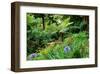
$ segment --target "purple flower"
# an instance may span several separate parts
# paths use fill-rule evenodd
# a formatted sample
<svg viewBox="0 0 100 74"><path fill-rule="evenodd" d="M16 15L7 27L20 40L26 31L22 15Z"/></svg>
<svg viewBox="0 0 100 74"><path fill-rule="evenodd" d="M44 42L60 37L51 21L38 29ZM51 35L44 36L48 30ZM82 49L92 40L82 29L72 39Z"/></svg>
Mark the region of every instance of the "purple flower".
<svg viewBox="0 0 100 74"><path fill-rule="evenodd" d="M67 46L65 47L64 48L64 52L66 53L72 49L68 46Z"/></svg>
<svg viewBox="0 0 100 74"><path fill-rule="evenodd" d="M31 59L37 56L37 54L35 53L33 53L28 56L28 60L33 60Z"/></svg>

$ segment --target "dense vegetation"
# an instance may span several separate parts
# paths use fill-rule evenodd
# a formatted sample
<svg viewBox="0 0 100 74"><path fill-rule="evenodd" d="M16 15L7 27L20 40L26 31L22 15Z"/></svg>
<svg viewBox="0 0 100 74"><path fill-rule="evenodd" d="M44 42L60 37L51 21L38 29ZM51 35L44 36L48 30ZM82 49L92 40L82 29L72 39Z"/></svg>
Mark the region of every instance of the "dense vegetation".
<svg viewBox="0 0 100 74"><path fill-rule="evenodd" d="M88 37L89 39L88 32L88 16L83 16L69 15L65 15L49 14L39 14L27 13L27 59L32 60L32 59L35 60L52 59L59 59L76 58L85 58L89 56L89 46Z"/></svg>

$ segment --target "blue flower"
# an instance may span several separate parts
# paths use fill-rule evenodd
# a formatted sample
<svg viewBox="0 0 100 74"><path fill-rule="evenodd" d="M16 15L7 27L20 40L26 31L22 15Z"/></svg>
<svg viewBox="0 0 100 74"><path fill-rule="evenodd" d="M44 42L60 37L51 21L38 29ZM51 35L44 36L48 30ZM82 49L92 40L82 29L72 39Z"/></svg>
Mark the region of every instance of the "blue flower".
<svg viewBox="0 0 100 74"><path fill-rule="evenodd" d="M64 48L64 52L66 53L72 49L68 46L67 46L65 47Z"/></svg>
<svg viewBox="0 0 100 74"><path fill-rule="evenodd" d="M37 54L35 53L33 53L28 56L28 60L33 60L31 59L37 56Z"/></svg>

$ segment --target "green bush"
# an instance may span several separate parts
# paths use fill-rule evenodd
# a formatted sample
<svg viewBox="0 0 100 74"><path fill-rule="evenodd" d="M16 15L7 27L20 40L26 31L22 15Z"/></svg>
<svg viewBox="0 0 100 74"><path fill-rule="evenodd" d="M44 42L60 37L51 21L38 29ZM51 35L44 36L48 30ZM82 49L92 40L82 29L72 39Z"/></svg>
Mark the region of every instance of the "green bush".
<svg viewBox="0 0 100 74"><path fill-rule="evenodd" d="M72 58L84 58L89 57L89 51L88 40L86 32L81 32L78 34L72 34L72 36L65 39L64 42L60 43L62 44L56 43L48 46L44 49L40 50L41 51L37 54L42 54L36 57L32 59L34 60L38 60L51 59L63 59L67 58L65 59ZM70 51L66 53L64 50L65 45L66 46L70 46L71 50Z"/></svg>

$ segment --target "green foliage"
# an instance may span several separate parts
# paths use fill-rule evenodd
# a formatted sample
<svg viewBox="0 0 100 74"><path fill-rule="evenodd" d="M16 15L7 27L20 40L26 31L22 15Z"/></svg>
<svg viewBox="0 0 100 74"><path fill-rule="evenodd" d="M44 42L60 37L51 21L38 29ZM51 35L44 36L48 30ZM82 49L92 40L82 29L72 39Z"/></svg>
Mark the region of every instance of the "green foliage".
<svg viewBox="0 0 100 74"><path fill-rule="evenodd" d="M69 23L70 19L70 17L66 17L67 18L65 19L62 18L66 18L64 17L61 15L52 15L46 14L48 15L39 14L35 14L27 13L27 49L28 55L34 52L39 52L37 51L42 49L40 48L45 48L47 45L47 43L57 39L59 39L60 33L59 35L59 31L65 28L70 24L72 23ZM44 31L43 27L43 22L42 24L43 19L42 18L44 17L46 21L44 23L48 25L45 25L46 27ZM52 22L52 24L49 23ZM49 19L51 20L46 20Z"/></svg>
<svg viewBox="0 0 100 74"><path fill-rule="evenodd" d="M88 46L89 48L88 44L88 40L86 32L82 32L78 34L73 34L70 38L70 36L64 40L64 42L60 44L57 43L57 44L50 45L44 49L39 52L39 54L42 54L39 56L32 59L37 60L52 59L63 59L67 58L65 59L72 58L85 58L90 56L88 56L89 52L89 50ZM66 46L70 46L71 48L71 50L67 53L64 52L64 47Z"/></svg>
<svg viewBox="0 0 100 74"><path fill-rule="evenodd" d="M27 56L33 53L35 53L39 55L35 57L34 56L33 60L37 60L54 59L63 59L68 58L66 59L71 58L85 58L89 56L89 47L88 43L89 45L88 38L88 31L84 28L87 28L87 23L84 24L83 17L84 16L73 16L65 15L49 14L39 14L27 13ZM64 50L65 46L66 47L68 46L72 49L66 53Z"/></svg>
<svg viewBox="0 0 100 74"><path fill-rule="evenodd" d="M88 16L83 17L85 16L76 16L78 15L75 16L71 15L70 18L71 18L70 21L73 22L70 26L75 26L79 27L80 31L84 31L84 30L89 29L89 24L88 26L89 21L88 23L89 20L88 19L86 20L83 19L86 17ZM74 28L73 27L73 29L74 29ZM87 30L87 31L88 31L89 30Z"/></svg>
<svg viewBox="0 0 100 74"><path fill-rule="evenodd" d="M66 27L73 23L74 22L70 22L70 17L66 17L66 19L61 20L60 18L59 20L58 18L57 23L60 23L58 24L54 23L50 25L47 25L46 30L46 31L50 32L54 31L53 32L62 30L68 28Z"/></svg>

